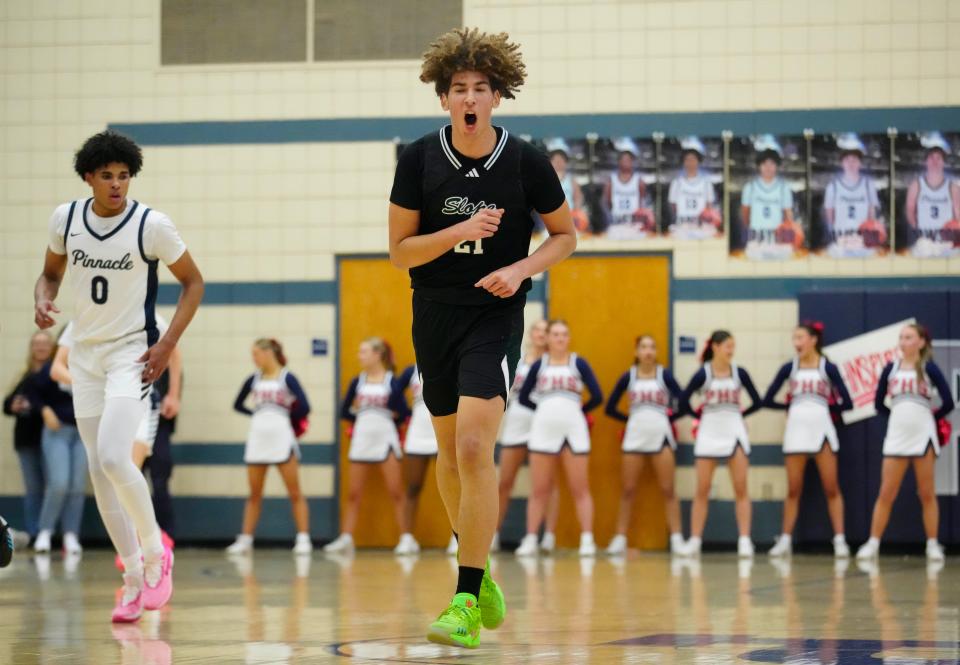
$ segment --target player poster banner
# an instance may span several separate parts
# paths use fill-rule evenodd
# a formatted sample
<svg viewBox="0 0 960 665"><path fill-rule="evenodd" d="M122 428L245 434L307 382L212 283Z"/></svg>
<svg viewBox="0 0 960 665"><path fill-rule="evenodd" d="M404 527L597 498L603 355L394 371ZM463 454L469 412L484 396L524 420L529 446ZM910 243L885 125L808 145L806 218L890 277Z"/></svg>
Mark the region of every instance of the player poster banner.
<svg viewBox="0 0 960 665"><path fill-rule="evenodd" d="M827 346L823 349L824 355L837 365L851 396L854 408L843 413L843 419L846 425L875 416L874 399L877 385L884 366L898 356L898 344L900 332L905 325L915 323L915 319L911 318Z"/></svg>
<svg viewBox="0 0 960 665"><path fill-rule="evenodd" d="M848 133L817 135L811 138L810 194L813 213L809 246L813 250L834 258L861 258L886 255L890 247L889 211L890 191L891 139L886 135L862 135Z"/></svg>
<svg viewBox="0 0 960 665"><path fill-rule="evenodd" d="M729 192L731 223L729 245L731 254L754 260L783 260L806 255L808 249L806 228L809 218L807 202L807 142L803 136L778 136L763 134L750 137L733 137L729 149L729 179L725 184Z"/></svg>
<svg viewBox="0 0 960 665"><path fill-rule="evenodd" d="M895 181L897 206L896 227L896 246L898 251L920 258L942 258L960 255L960 188L957 153L960 148L960 134L933 131L916 134L899 135L896 139L897 168Z"/></svg>

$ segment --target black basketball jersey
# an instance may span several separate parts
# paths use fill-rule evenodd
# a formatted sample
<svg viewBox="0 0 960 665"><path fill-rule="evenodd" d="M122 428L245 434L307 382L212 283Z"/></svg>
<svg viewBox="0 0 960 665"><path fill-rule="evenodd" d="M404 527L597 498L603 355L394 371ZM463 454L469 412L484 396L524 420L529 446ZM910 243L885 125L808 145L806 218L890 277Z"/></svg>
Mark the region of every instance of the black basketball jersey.
<svg viewBox="0 0 960 665"><path fill-rule="evenodd" d="M429 263L410 269L412 286L417 293L429 299L452 304L481 305L505 301L476 286L476 282L498 269L515 263L528 255L533 225L530 203L524 190L522 179L522 144L504 129L496 128L498 138L493 153L480 160L465 159L453 150L450 136L451 128L447 126L423 138L423 172L419 235L430 234L469 219L481 208L505 209L499 227L494 236L474 241L465 241ZM531 288L531 279L525 279L514 297L520 297Z"/></svg>

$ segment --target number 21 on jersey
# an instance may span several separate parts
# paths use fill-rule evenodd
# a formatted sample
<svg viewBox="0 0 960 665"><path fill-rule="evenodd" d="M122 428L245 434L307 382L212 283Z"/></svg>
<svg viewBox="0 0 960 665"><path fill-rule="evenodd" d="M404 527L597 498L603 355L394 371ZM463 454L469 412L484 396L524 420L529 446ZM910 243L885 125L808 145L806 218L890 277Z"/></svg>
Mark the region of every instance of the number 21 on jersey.
<svg viewBox="0 0 960 665"><path fill-rule="evenodd" d="M482 239L478 239L473 241L467 240L463 241L455 246L454 249L455 253L459 253L474 254L478 255L483 254L482 245Z"/></svg>

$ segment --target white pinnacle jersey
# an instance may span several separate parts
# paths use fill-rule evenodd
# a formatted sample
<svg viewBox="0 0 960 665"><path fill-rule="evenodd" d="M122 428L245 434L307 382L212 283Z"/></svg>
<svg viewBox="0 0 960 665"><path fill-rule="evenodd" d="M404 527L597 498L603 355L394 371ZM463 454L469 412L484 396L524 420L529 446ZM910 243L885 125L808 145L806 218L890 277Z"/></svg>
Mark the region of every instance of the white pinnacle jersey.
<svg viewBox="0 0 960 665"><path fill-rule="evenodd" d="M945 176L939 188L934 189L927 184L925 176L920 176L919 181L919 193L917 203L917 219L918 229L922 231L937 231L942 229L952 216L952 205L950 189L951 179Z"/></svg>
<svg viewBox="0 0 960 665"><path fill-rule="evenodd" d="M714 193L712 184L706 176L699 174L689 179L685 174L681 174L671 182L668 195L668 201L676 206L677 221L689 223L698 221L701 214L707 206L714 203Z"/></svg>
<svg viewBox="0 0 960 665"><path fill-rule="evenodd" d="M68 280L74 296L73 337L75 342L94 344L116 340L138 332L146 332L148 345L154 344L159 336L156 319L155 308L158 287L157 258L149 258L144 249L144 228L153 217L162 215L131 199L115 226L100 232L92 221L92 199L74 201L67 206L62 236L63 246L67 259ZM51 238L51 250L57 250Z"/></svg>
<svg viewBox="0 0 960 665"><path fill-rule="evenodd" d="M626 223L632 221L632 215L641 205L639 186L640 180L640 173L634 173L629 180L625 183L620 180L619 174L615 172L611 177L611 212L615 223Z"/></svg>
<svg viewBox="0 0 960 665"><path fill-rule="evenodd" d="M868 219L871 205L876 208L879 204L876 192L869 178L861 175L856 184L851 187L845 184L842 178L836 177L829 183L825 196L824 207L835 209L834 224L835 230L839 232L852 231L857 231L862 223Z"/></svg>

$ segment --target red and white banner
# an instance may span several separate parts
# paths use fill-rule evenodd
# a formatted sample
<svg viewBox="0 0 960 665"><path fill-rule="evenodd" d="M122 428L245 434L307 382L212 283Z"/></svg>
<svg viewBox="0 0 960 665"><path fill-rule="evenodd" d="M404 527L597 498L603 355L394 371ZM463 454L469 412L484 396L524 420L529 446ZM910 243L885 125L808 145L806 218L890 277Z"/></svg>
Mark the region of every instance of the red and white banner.
<svg viewBox="0 0 960 665"><path fill-rule="evenodd" d="M843 421L848 424L875 416L874 399L877 385L884 366L891 361L898 357L898 342L901 329L907 324L914 323L915 319L911 318L842 341L825 347L824 354L837 365L851 396L854 406L852 410L843 413Z"/></svg>

